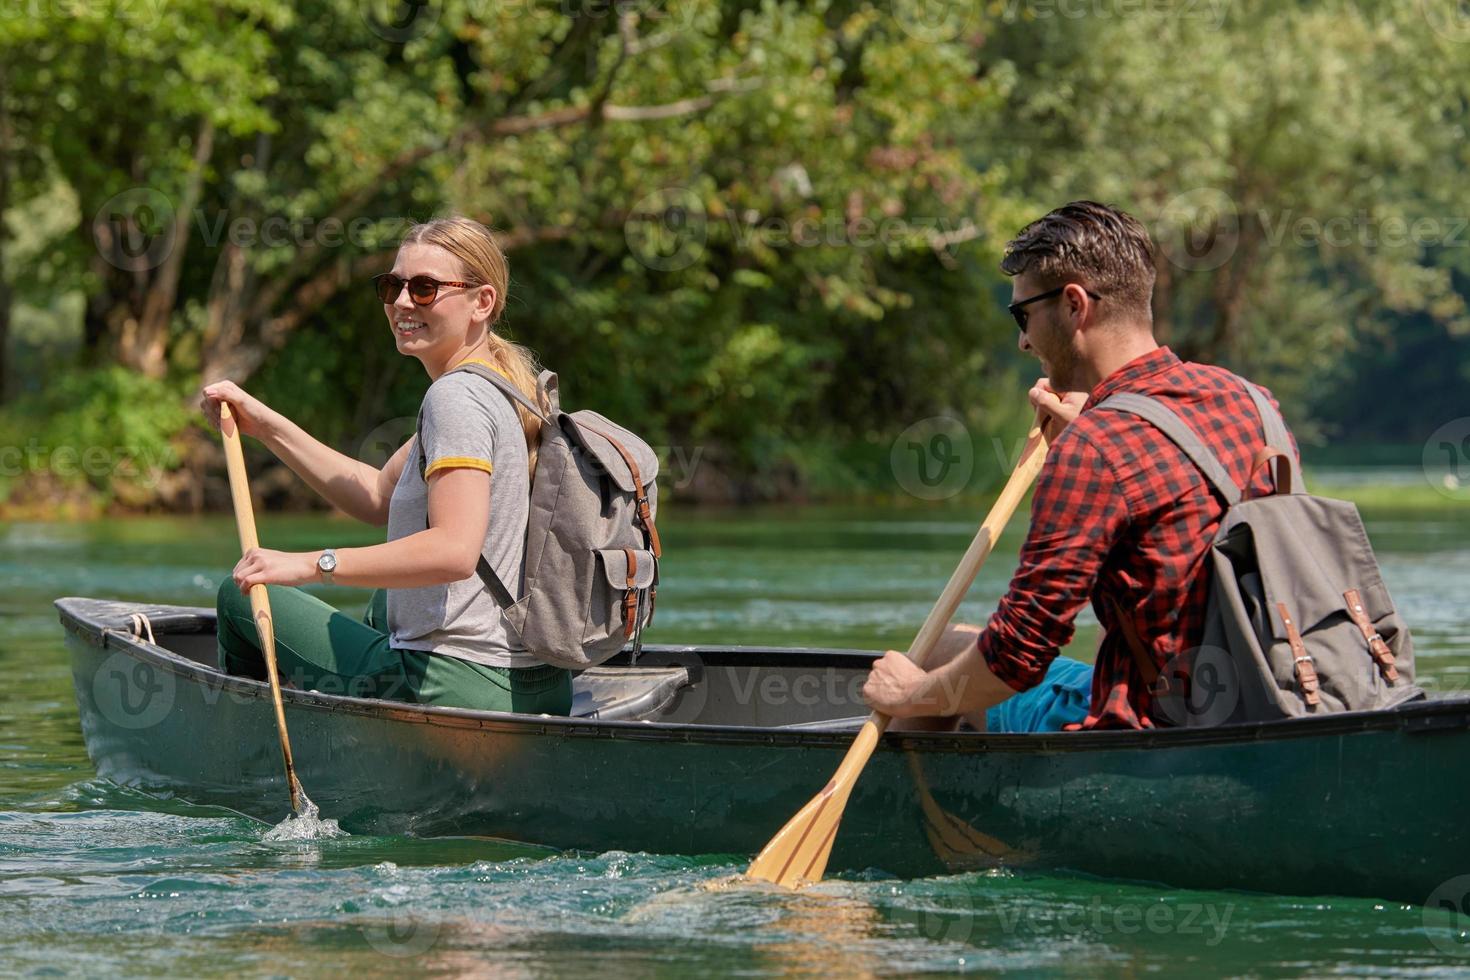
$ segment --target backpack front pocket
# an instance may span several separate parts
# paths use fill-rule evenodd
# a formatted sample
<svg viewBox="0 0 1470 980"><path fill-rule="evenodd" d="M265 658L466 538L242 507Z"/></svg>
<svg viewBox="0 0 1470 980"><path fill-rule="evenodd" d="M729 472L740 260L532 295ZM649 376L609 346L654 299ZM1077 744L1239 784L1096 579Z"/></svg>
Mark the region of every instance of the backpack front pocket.
<svg viewBox="0 0 1470 980"><path fill-rule="evenodd" d="M601 568L603 588L597 590L590 604L587 626L587 639L591 641L620 633L625 640L631 640L638 629L647 622L652 613L652 592L657 572L656 559L651 551L636 549L601 549L594 553Z"/></svg>

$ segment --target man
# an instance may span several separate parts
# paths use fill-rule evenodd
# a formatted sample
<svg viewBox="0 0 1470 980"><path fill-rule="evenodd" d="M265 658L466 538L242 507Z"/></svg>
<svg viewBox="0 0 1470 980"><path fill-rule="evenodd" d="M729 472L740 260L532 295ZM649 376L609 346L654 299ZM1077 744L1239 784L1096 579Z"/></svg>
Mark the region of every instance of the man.
<svg viewBox="0 0 1470 980"><path fill-rule="evenodd" d="M877 661L863 691L871 707L900 719L965 716L977 727L995 730L1054 730L1058 728L1149 728L1172 723L1150 692L1154 678L1174 673L1170 661L1201 643L1208 585L1206 556L1225 506L1193 463L1159 430L1136 416L1095 406L1118 391L1151 395L1182 416L1225 466L1235 484L1265 493L1272 485L1265 468L1253 478L1252 457L1265 442L1262 421L1242 379L1221 368L1184 362L1153 339L1151 303L1155 274L1153 245L1139 221L1112 207L1082 200L1065 205L1026 227L1008 247L1000 268L1013 279L1011 311L1020 329L1019 347L1039 358L1045 376L1030 392L1031 400L1058 434L1037 481L1021 562L1006 595L986 627L955 626L941 639L927 672L893 650ZM1082 695L1087 671L1057 653L1072 638L1076 614L1089 599L1106 630L1090 680L1090 698ZM996 710L1020 691L1028 693Z"/></svg>

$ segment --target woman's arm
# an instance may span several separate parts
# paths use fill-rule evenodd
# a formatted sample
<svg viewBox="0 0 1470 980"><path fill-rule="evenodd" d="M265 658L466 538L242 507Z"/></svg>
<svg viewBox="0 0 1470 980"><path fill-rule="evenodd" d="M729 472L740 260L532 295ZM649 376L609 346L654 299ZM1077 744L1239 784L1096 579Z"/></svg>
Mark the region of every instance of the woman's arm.
<svg viewBox="0 0 1470 980"><path fill-rule="evenodd" d="M318 441L289 419L248 394L233 382L223 381L203 388L201 407L212 424L219 428L219 402L229 402L242 432L258 439L329 503L353 517L376 526L386 525L392 490L407 460L412 440L401 446L382 470L351 458Z"/></svg>
<svg viewBox="0 0 1470 980"><path fill-rule="evenodd" d="M460 581L474 575L490 519L490 474L475 468L439 470L428 478L429 527L423 531L379 545L338 549L334 584L368 588L414 588ZM232 574L243 593L255 584L301 585L320 580L316 563L322 552L290 553L256 548L245 554Z"/></svg>

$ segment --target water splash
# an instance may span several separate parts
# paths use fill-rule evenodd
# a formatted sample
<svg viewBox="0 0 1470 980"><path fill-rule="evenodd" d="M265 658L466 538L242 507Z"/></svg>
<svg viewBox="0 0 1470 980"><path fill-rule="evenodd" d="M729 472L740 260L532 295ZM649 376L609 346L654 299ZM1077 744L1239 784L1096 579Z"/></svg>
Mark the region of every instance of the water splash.
<svg viewBox="0 0 1470 980"><path fill-rule="evenodd" d="M347 832L341 829L336 818L320 818L320 810L302 790L300 797L302 805L300 814L291 814L264 835L263 840L269 842L290 842L332 839L348 836Z"/></svg>

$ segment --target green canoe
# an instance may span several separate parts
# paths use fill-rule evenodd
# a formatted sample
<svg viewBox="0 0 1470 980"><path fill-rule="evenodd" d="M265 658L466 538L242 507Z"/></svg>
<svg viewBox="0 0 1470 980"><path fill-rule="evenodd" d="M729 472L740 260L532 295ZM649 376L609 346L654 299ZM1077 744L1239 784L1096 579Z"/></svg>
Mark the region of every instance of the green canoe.
<svg viewBox="0 0 1470 980"><path fill-rule="evenodd" d="M1470 782L1456 776L1470 743L1470 698L1417 702L1388 711L1206 729L1028 735L889 734L867 767L846 810L829 870L876 869L903 877L998 866L1074 872L1191 887L1366 896L1421 903L1444 881L1470 871ZM856 696L874 654L853 650L647 647L635 666L621 659L577 677L575 718L556 718L424 707L288 689L284 699L298 774L316 803L350 832L483 835L564 849L734 855L743 860L754 853L834 772L865 709ZM69 597L56 602L67 636L85 742L100 775L121 784L231 808L273 823L285 816L287 799L267 686L214 669L214 611ZM157 643L134 636L134 613L146 613Z"/></svg>

